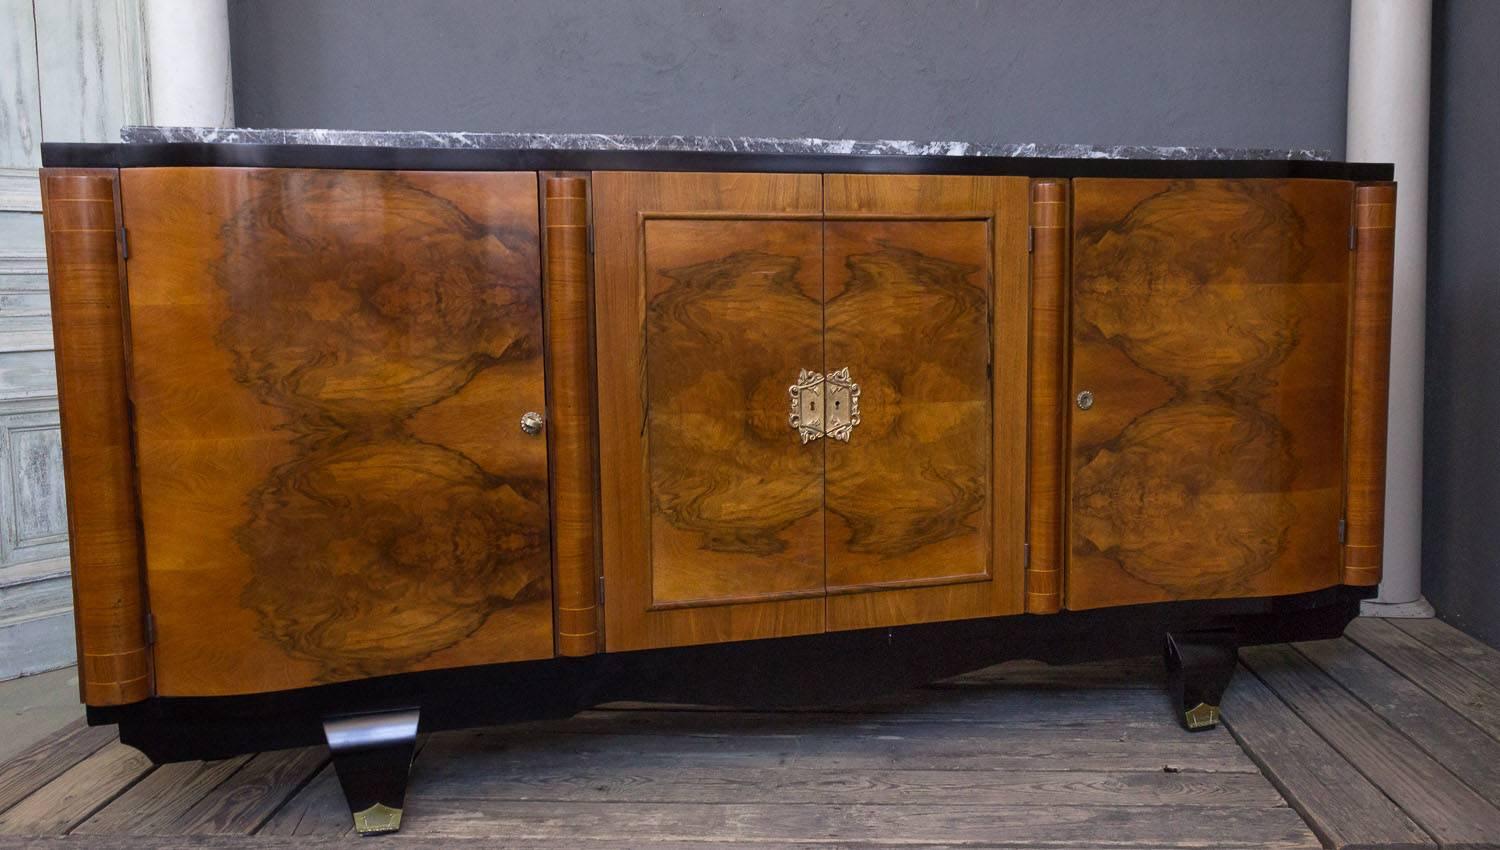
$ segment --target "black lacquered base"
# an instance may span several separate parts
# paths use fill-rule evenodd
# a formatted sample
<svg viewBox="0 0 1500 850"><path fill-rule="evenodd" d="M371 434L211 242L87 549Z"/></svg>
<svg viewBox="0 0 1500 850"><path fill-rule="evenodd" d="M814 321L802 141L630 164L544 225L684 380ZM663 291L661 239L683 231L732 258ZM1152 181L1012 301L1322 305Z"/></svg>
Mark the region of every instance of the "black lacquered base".
<svg viewBox="0 0 1500 850"><path fill-rule="evenodd" d="M361 835L395 832L400 826L408 776L414 756L419 714L417 709L325 718L323 726L335 769L351 812L356 830Z"/></svg>
<svg viewBox="0 0 1500 850"><path fill-rule="evenodd" d="M848 704L1019 657L1061 664L1150 654L1162 650L1164 637L1230 628L1241 646L1338 637L1374 588L1339 587L1297 596L1157 604L1044 615L1027 615L731 643L409 673L284 692L227 697L155 698L131 705L88 708L90 724L119 723L121 741L140 749L156 762L225 758L249 752L317 744L326 741L325 718L395 712L421 706L423 732L565 717L603 702L626 700L760 707Z"/></svg>
<svg viewBox="0 0 1500 850"><path fill-rule="evenodd" d="M1168 631L1165 637L1164 656L1168 679L1168 687L1174 701L1179 719L1190 732L1212 729L1219 722L1222 697L1233 675L1237 662L1238 637L1232 628L1180 632Z"/></svg>

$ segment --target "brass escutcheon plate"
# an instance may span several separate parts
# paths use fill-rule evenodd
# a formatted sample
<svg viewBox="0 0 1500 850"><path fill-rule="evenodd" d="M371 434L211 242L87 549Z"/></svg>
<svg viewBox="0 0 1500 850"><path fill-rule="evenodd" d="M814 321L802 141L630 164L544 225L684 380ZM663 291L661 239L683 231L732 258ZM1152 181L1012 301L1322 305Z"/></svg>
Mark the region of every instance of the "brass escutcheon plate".
<svg viewBox="0 0 1500 850"><path fill-rule="evenodd" d="M824 375L803 368L800 372L796 383L789 387L790 406L789 421L790 426L799 433L802 445L824 436Z"/></svg>
<svg viewBox="0 0 1500 850"><path fill-rule="evenodd" d="M845 442L849 441L853 428L860 424L860 389L857 383L852 381L849 368L845 367L826 376L825 398L825 415L827 419L827 435L834 439Z"/></svg>

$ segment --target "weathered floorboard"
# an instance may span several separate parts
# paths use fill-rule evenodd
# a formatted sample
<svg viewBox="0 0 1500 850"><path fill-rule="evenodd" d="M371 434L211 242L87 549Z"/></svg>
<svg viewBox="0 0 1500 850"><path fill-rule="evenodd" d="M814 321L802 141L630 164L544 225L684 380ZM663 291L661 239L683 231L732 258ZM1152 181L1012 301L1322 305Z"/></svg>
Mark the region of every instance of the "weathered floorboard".
<svg viewBox="0 0 1500 850"><path fill-rule="evenodd" d="M226 780L249 760L249 755L207 762L195 761L165 764L158 767L73 830L77 833L109 835L128 834L158 834L171 831L173 825L207 794Z"/></svg>
<svg viewBox="0 0 1500 850"><path fill-rule="evenodd" d="M1022 699L1009 694L974 693L972 689L935 690L931 705L872 705L869 712L816 710L799 712L775 711L769 712L685 707L587 711L566 720L534 724L532 730L571 733L627 734L633 730L718 731L727 734L797 730L836 730L863 727L898 730L925 727L947 730L956 725L976 735L978 727L1002 725L1008 728L1066 728L1155 729L1162 732L1177 728L1167 698L1159 692L1137 689L1076 694L1057 690L1043 690ZM1101 713L1101 703L1109 708ZM968 694L969 700L956 699Z"/></svg>
<svg viewBox="0 0 1500 850"><path fill-rule="evenodd" d="M282 805L257 831L256 835L279 836L340 836L350 831L352 822L334 767L330 762L307 784Z"/></svg>
<svg viewBox="0 0 1500 850"><path fill-rule="evenodd" d="M1495 688L1500 688L1500 652L1456 628L1435 618L1392 618L1386 622L1446 656L1482 678Z"/></svg>
<svg viewBox="0 0 1500 850"><path fill-rule="evenodd" d="M1351 623L1346 631L1346 635L1492 736L1500 740L1500 689L1469 670L1393 626L1387 620L1360 618Z"/></svg>
<svg viewBox="0 0 1500 850"><path fill-rule="evenodd" d="M70 724L52 736L39 742L0 765L0 814L117 738L114 727L88 727L81 718Z"/></svg>
<svg viewBox="0 0 1500 850"><path fill-rule="evenodd" d="M1353 694L1481 795L1492 802L1500 801L1500 743L1453 710L1358 646L1345 639L1302 643L1298 649Z"/></svg>
<svg viewBox="0 0 1500 850"><path fill-rule="evenodd" d="M71 836L24 838L0 836L0 850L146 850L324 850L330 848L400 847L404 850L449 850L456 847L513 850L662 850L664 845L651 839L623 841L616 839L595 840L581 837L506 839L447 836L436 839L404 835L380 839L360 840L347 837L316 838L272 836ZM864 842L812 840L792 840L769 844L761 842L682 841L669 844L670 850L840 850L891 850L891 841ZM994 846L970 843L923 843L894 845L925 850L973 850L977 847ZM1057 850L1059 845L1005 844L1006 850ZM1069 845L1068 850L1115 850L1116 844ZM1189 846L1173 844L1150 848L1137 844L1132 850L1184 850Z"/></svg>
<svg viewBox="0 0 1500 850"><path fill-rule="evenodd" d="M1240 669L1226 693L1224 719L1230 730L1326 845L1332 848L1415 848L1436 846L1432 839L1250 671Z"/></svg>
<svg viewBox="0 0 1500 850"><path fill-rule="evenodd" d="M64 772L0 816L0 834L40 835L64 833L77 825L115 797L153 768L148 759L138 751L114 740Z"/></svg>
<svg viewBox="0 0 1500 850"><path fill-rule="evenodd" d="M1286 803L1262 777L1252 774L1211 775L1190 773L1146 772L885 770L853 771L779 767L726 770L688 766L649 765L601 771L591 762L528 766L423 779L419 796L454 799L573 802L849 804L936 805L953 803L1001 805L1089 805L1277 808Z"/></svg>
<svg viewBox="0 0 1500 850"><path fill-rule="evenodd" d="M430 769L437 775L446 770L487 771L506 765L535 765L582 758L601 766L704 764L737 768L785 766L845 770L874 769L1151 771L1157 770L1258 773L1257 767L1222 730L1194 735L1138 736L1095 730L1080 734L1041 729L996 729L988 736L903 736L894 731L874 736L840 739L791 734L734 736L655 734L602 735L534 734L505 730L435 736Z"/></svg>
<svg viewBox="0 0 1500 850"><path fill-rule="evenodd" d="M260 826L320 769L329 761L325 748L310 747L261 753L252 757L244 767L210 792L172 825L171 831L189 834L224 834L252 832Z"/></svg>
<svg viewBox="0 0 1500 850"><path fill-rule="evenodd" d="M971 687L1059 688L1073 690L1085 688L1126 688L1159 689L1165 684L1165 671L1160 657L1150 656L1066 665L1056 665L1033 661L1012 661L986 668L938 682L933 687Z"/></svg>
<svg viewBox="0 0 1500 850"><path fill-rule="evenodd" d="M1247 648L1241 654L1246 663L1309 724L1443 846L1493 847L1500 832L1500 811L1406 737L1386 723L1304 657L1286 645Z"/></svg>
<svg viewBox="0 0 1500 850"><path fill-rule="evenodd" d="M882 806L857 803L832 805L726 804L568 803L564 813L555 803L439 799L425 796L411 806L411 835L498 836L517 839L591 836L600 839L632 841L779 841L815 839L872 842L898 835L907 843L933 842L1007 844L1043 841L1070 846L1097 841L1106 836L1116 845L1288 848L1316 848L1321 845L1290 808L1252 811L1241 808L1159 808L1148 817L1135 807L936 805Z"/></svg>

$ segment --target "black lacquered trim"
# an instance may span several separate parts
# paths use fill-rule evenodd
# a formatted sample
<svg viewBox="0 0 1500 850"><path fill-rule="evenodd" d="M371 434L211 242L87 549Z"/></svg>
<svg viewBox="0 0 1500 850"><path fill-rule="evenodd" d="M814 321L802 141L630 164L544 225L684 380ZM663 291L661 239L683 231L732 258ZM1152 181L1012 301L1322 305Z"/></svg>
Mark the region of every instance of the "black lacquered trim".
<svg viewBox="0 0 1500 850"><path fill-rule="evenodd" d="M42 160L45 167L90 167L119 168L188 166L368 169L373 170L528 171L557 170L596 171L668 171L989 175L1041 177L1238 178L1303 178L1385 182L1393 179L1393 165L1299 160L1138 160L998 157L589 150L518 150L406 148L365 146L202 143L103 144L97 143L42 143Z"/></svg>
<svg viewBox="0 0 1500 850"><path fill-rule="evenodd" d="M1230 628L1239 645L1337 637L1375 588L1340 586L1309 593L1276 597L1149 604L1044 615L1022 615L688 647L595 655L402 674L273 693L222 697L160 697L129 705L87 708L90 724L120 723L122 740L160 761L217 758L248 752L322 743L322 719L330 715L421 708L422 732L567 716L600 703L623 700L751 706L832 704L856 701L1020 657L1062 663L1160 653L1166 632Z"/></svg>

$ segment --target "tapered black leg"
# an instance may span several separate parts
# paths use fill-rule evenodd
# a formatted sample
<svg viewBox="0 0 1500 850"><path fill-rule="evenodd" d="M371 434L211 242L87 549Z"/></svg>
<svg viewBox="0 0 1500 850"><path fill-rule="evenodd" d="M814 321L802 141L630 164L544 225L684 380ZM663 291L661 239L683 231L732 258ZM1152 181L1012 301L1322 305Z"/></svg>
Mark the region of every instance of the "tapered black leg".
<svg viewBox="0 0 1500 850"><path fill-rule="evenodd" d="M1219 721L1221 698L1234 672L1237 661L1237 641L1233 630L1167 632L1164 652L1170 690L1180 722L1191 732L1213 728Z"/></svg>
<svg viewBox="0 0 1500 850"><path fill-rule="evenodd" d="M324 718L323 725L333 763L358 833L364 835L394 832L399 830L408 776L414 754L419 715L418 709Z"/></svg>

